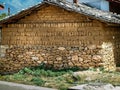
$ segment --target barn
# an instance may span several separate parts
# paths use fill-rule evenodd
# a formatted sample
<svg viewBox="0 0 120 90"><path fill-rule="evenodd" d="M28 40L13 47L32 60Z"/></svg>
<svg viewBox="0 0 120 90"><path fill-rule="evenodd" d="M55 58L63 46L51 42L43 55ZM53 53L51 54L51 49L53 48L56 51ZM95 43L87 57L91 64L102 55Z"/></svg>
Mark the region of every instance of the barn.
<svg viewBox="0 0 120 90"><path fill-rule="evenodd" d="M119 61L120 53L120 15L115 14L110 12L102 11L76 2L72 3L66 1L58 0L45 0L40 3L34 6L28 8L19 12L18 13L7 17L0 21L0 28L1 36L0 34L1 39L0 48L1 49L0 54L0 59L1 57L0 64L0 73L7 72L14 72L19 70L25 67L41 65L39 64L44 63L46 68L57 69L69 68L74 67L86 68L93 67L102 67L106 70L112 71L116 70L116 67L120 66L120 59Z"/></svg>

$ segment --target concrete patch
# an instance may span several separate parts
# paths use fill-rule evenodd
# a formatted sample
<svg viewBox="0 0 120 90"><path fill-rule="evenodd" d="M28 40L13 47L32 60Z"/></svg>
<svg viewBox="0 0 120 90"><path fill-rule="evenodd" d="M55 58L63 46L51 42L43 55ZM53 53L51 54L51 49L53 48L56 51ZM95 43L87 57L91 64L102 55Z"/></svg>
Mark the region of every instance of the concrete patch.
<svg viewBox="0 0 120 90"><path fill-rule="evenodd" d="M19 84L10 82L0 81L0 90L56 90L58 89L54 89L41 87L29 85Z"/></svg>
<svg viewBox="0 0 120 90"><path fill-rule="evenodd" d="M85 84L72 87L71 87L67 90L120 90L120 87L116 86L118 87L115 87L111 84L103 84L99 83L95 83L93 84Z"/></svg>

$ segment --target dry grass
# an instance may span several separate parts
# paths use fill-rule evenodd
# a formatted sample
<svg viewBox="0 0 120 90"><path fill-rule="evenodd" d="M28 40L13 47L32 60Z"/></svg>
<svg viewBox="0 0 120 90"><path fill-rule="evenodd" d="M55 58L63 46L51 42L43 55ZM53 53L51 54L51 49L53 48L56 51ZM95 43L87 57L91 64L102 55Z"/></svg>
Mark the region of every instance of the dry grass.
<svg viewBox="0 0 120 90"><path fill-rule="evenodd" d="M69 71L64 72L66 71L53 72L53 71L40 69L32 70L28 68L27 68L23 70L22 70L18 73L12 75L8 75L0 76L0 80L15 82L19 83L35 85L47 87L54 88L61 90L67 90L67 88L73 86L82 84L87 83L92 83L94 82L99 83L97 82L106 83L110 83L114 85L119 85L120 87L120 72L107 72L94 70L80 71L77 72Z"/></svg>

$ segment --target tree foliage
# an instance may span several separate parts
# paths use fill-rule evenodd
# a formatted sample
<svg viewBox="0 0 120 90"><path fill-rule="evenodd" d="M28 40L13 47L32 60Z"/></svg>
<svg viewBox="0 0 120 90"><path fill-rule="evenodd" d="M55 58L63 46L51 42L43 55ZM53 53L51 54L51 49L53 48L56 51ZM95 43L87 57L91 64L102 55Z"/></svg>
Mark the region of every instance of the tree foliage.
<svg viewBox="0 0 120 90"><path fill-rule="evenodd" d="M2 19L6 17L8 15L6 13L2 13L1 15L0 13L0 19Z"/></svg>

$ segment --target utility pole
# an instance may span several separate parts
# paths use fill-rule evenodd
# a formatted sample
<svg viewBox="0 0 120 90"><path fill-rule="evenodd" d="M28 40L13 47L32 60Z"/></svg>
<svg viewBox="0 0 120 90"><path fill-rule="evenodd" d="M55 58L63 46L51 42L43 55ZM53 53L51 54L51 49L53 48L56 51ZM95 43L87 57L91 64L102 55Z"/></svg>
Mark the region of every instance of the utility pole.
<svg viewBox="0 0 120 90"><path fill-rule="evenodd" d="M10 8L8 8L8 16L10 16Z"/></svg>

